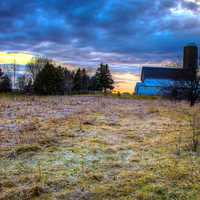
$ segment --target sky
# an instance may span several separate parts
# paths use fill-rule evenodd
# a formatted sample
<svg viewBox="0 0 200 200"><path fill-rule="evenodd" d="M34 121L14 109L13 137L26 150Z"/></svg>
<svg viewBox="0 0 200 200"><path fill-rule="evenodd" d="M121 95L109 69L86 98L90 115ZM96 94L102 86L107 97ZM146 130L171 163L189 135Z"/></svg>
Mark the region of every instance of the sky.
<svg viewBox="0 0 200 200"><path fill-rule="evenodd" d="M12 62L13 57L20 63L26 63L32 55L43 55L56 60L69 64L93 68L97 67L101 62L109 64L117 83L117 87L130 87L126 90L133 90L133 85L139 78L139 72L142 65L160 65L164 66L172 62L176 62L182 59L182 52L183 46L191 42L195 42L198 46L200 43L200 0L93 0L7 0L0 0L0 63Z"/></svg>

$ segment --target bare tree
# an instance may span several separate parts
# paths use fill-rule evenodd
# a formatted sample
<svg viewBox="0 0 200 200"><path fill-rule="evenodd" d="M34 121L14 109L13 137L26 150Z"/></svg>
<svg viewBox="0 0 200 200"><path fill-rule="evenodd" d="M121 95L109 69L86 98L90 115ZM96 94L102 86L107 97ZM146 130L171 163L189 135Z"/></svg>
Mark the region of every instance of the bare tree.
<svg viewBox="0 0 200 200"><path fill-rule="evenodd" d="M35 57L33 58L32 58L31 62L27 64L28 71L29 71L32 77L32 80L35 81L37 75L43 68L47 63L51 63L52 61L45 57Z"/></svg>
<svg viewBox="0 0 200 200"><path fill-rule="evenodd" d="M184 73L178 74L175 78L175 79L171 85L167 88L166 87L166 91L168 91L168 96L172 97L174 99L184 99L188 101L189 101L191 106L194 106L196 102L200 97L200 78L199 74L198 69L189 69L191 70L186 70L182 72Z"/></svg>
<svg viewBox="0 0 200 200"><path fill-rule="evenodd" d="M18 88L20 92L28 92L28 93L32 92L32 80L30 76L30 74L26 74L26 73L22 75L23 76L18 77L17 82L17 88Z"/></svg>
<svg viewBox="0 0 200 200"><path fill-rule="evenodd" d="M16 84L16 60L14 58L13 69L13 87L15 90Z"/></svg>

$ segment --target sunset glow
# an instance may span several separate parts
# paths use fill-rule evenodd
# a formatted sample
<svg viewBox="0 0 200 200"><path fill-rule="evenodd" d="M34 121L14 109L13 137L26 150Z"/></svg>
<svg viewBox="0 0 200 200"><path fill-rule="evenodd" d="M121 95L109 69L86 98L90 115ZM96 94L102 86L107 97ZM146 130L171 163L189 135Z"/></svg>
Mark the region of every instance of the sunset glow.
<svg viewBox="0 0 200 200"><path fill-rule="evenodd" d="M136 83L137 82L140 80L140 77L133 74L128 73L122 74L115 73L117 74L113 74L113 77L116 83L115 82L115 87L114 92L118 92L119 91L121 93L126 93L126 92L131 94L135 91L134 90Z"/></svg>
<svg viewBox="0 0 200 200"><path fill-rule="evenodd" d="M118 91L122 93L126 92L132 94L133 93L136 82L139 81L139 76L134 75L136 74L126 73L117 73L113 72L113 77L115 81L115 87L114 92L118 92ZM33 55L25 53L12 53L0 52L0 64L12 64L25 65L30 62L33 57ZM72 66L68 67L68 65L65 65L68 69L73 70L73 68ZM60 64L62 64L61 62Z"/></svg>
<svg viewBox="0 0 200 200"><path fill-rule="evenodd" d="M200 11L200 0L0 0L0 200L136 200L200 200Z"/></svg>
<svg viewBox="0 0 200 200"><path fill-rule="evenodd" d="M14 64L25 65L29 62L30 62L33 56L31 54L19 53L12 53L0 52L0 64Z"/></svg>
<svg viewBox="0 0 200 200"><path fill-rule="evenodd" d="M169 0L165 1L157 0L153 1L147 0L103 0L99 1L89 0L82 0L70 1L66 0L30 1L8 0L0 2L1 14L0 19L1 23L0 44L0 64L11 64L15 63L24 65L29 62L33 55L41 55L57 61L66 65L88 68L94 71L101 63L105 63L112 67L114 65L118 66L117 71L111 69L115 82L116 90L127 92L134 90L135 83L138 79L139 75L130 68L146 66L160 66L165 67L175 63L179 62L182 57L182 49L185 44L193 42L200 46L200 0Z"/></svg>

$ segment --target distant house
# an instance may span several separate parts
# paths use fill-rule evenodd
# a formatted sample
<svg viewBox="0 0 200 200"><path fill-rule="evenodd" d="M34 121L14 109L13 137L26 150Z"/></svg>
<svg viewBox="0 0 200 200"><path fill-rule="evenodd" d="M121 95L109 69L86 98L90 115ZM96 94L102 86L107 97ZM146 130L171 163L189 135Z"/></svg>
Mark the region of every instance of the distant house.
<svg viewBox="0 0 200 200"><path fill-rule="evenodd" d="M173 85L175 81L183 80L187 80L189 76L190 77L192 69L197 68L198 66L198 49L196 45L192 44L188 45L189 46L184 47L184 55L183 68L179 68L159 67L144 67L142 68L141 77L141 82L136 83L135 92L138 95L163 95L163 91L164 91L172 85Z"/></svg>

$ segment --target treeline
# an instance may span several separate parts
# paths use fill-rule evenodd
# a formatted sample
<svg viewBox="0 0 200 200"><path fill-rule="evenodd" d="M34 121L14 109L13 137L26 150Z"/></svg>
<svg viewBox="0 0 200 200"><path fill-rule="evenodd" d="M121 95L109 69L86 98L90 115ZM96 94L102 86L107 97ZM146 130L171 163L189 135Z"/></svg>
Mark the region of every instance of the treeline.
<svg viewBox="0 0 200 200"><path fill-rule="evenodd" d="M53 95L76 94L82 94L93 93L96 91L103 92L105 93L112 90L114 82L108 66L107 64L101 64L99 68L98 68L93 76L89 76L86 69L78 69L74 71L71 71L66 68L60 66L56 67L52 60L40 57L34 59L27 65L27 69L26 73L18 79L17 83L19 83L17 87L19 92L32 94L45 95ZM6 77L9 81L9 92L11 89L11 82L7 76Z"/></svg>

